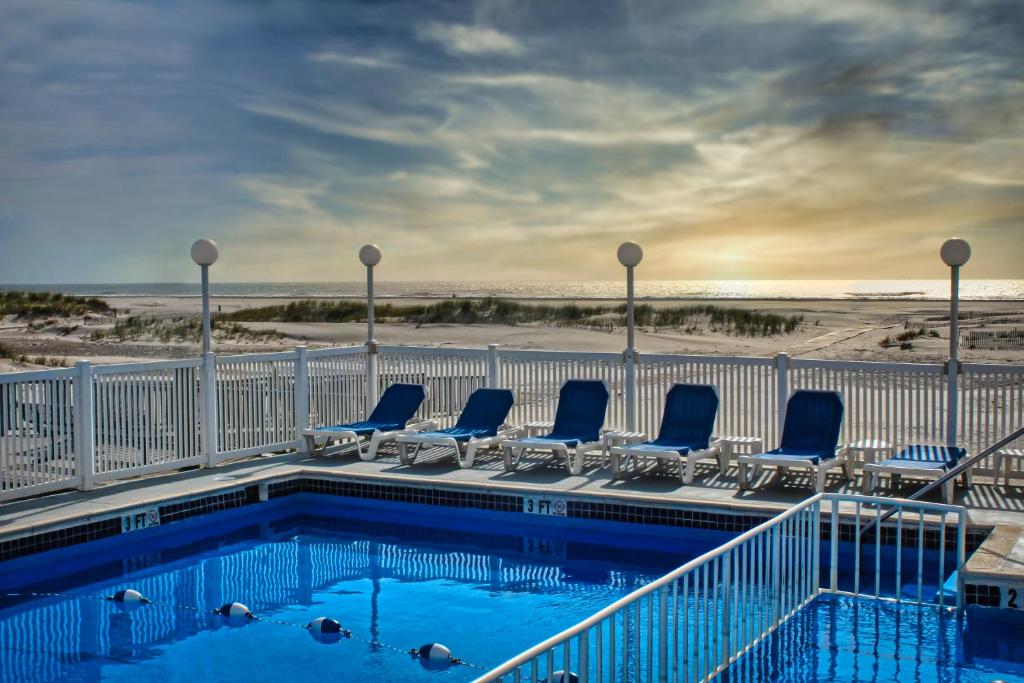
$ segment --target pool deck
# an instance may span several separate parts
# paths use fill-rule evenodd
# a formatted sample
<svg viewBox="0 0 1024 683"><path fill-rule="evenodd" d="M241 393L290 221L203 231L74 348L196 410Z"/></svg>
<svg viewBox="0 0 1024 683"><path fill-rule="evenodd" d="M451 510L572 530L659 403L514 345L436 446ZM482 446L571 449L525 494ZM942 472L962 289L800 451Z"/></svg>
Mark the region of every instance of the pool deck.
<svg viewBox="0 0 1024 683"><path fill-rule="evenodd" d="M396 452L384 450L374 462L363 462L348 453L316 458L298 453L258 457L216 467L153 476L103 485L93 490L58 493L0 505L0 541L38 532L110 517L114 513L190 497L213 494L277 480L307 476L329 477L459 489L466 488L521 494L544 494L704 509L725 509L738 513L778 513L811 494L811 476L798 471L781 480L770 473L760 481L761 487L748 493L737 490L735 465L724 477L711 462L698 467L695 484L683 487L675 474L650 472L620 481L612 480L597 458L589 460L582 476L571 476L552 459L527 458L516 473L504 473L500 455L483 453L474 469L460 469L442 448L424 452L413 466L400 465ZM1002 526L1024 528L1024 492L1022 488L978 481L966 495L958 488L956 502L969 508L969 524L987 527ZM858 493L859 478L844 484L837 475L830 478L829 492ZM912 484L901 492L906 496L915 489ZM1019 553L1024 557L1024 540L1022 536Z"/></svg>
<svg viewBox="0 0 1024 683"><path fill-rule="evenodd" d="M1022 526L999 525L968 560L963 573L965 583L988 584L1018 587L1018 593L1024 593L1024 532ZM1019 597L1024 600L1024 594Z"/></svg>

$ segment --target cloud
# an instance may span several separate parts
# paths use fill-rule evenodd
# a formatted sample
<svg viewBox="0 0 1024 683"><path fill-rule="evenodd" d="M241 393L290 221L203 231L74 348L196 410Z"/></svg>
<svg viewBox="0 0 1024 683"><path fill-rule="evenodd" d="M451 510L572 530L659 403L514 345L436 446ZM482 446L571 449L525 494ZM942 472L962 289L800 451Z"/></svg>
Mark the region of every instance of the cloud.
<svg viewBox="0 0 1024 683"><path fill-rule="evenodd" d="M398 61L391 57L374 56L354 54L348 54L334 50L322 50L309 55L309 60L313 62L333 64L371 69L385 69L398 68L402 66Z"/></svg>
<svg viewBox="0 0 1024 683"><path fill-rule="evenodd" d="M517 0L252 3L175 0L153 5L95 2L10 0L0 5L0 271L15 281L182 279L193 275L186 248L200 232L223 242L219 278L327 280L359 277L352 249L370 240L388 249L381 277L411 279L617 278L613 248L626 237L645 243L644 276L654 278L943 277L930 246L957 232L975 242L970 276L1019 277L1024 259L1024 56L1020 51L1024 6L997 0L836 3L826 0L567 1Z"/></svg>
<svg viewBox="0 0 1024 683"><path fill-rule="evenodd" d="M416 34L420 40L437 43L448 53L454 55L520 55L524 48L513 36L485 27L457 24L445 24L437 22L428 22L417 27Z"/></svg>

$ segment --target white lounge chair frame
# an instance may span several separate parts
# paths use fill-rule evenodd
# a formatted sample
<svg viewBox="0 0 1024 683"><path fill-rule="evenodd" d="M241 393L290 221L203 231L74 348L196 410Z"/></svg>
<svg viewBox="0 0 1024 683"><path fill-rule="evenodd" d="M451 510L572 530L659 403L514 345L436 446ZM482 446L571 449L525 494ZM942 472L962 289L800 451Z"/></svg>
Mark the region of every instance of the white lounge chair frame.
<svg viewBox="0 0 1024 683"><path fill-rule="evenodd" d="M356 450L361 460L366 461L374 460L381 445L394 441L400 436L411 435L418 432L435 430L439 427L437 421L414 418L408 422L405 429L386 431L375 430L368 438L364 439L354 431L325 429L306 429L302 433L306 441L307 449L312 456L330 455L326 451L331 442L349 439L355 442ZM318 449L315 442L319 437L324 439L323 446ZM366 445L365 451L362 444Z"/></svg>
<svg viewBox="0 0 1024 683"><path fill-rule="evenodd" d="M400 461L404 465L412 465L422 447L449 447L453 449L456 461L460 468L466 469L473 466L477 452L497 447L505 440L516 438L525 432L522 427L506 426L499 430L495 436L482 438L471 438L465 441L461 441L449 436L426 434L402 434L396 437L399 450Z"/></svg>
<svg viewBox="0 0 1024 683"><path fill-rule="evenodd" d="M882 463L864 463L863 468L863 475L862 491L867 496L879 486L881 474L888 474L890 479L890 487L898 487L903 476L918 479L934 480L947 473L946 469L886 466ZM942 484L942 491L943 501L947 504L953 504L955 479L951 478ZM972 477L969 467L961 474L961 481L964 488L969 489L972 484Z"/></svg>
<svg viewBox="0 0 1024 683"><path fill-rule="evenodd" d="M729 455L713 441L709 448L691 451L684 455L675 450L669 449L662 450L640 449L634 445L620 446L614 446L609 449L613 479L620 479L624 476L626 463L629 457L633 457L635 464L641 458L656 457L660 463L667 461L674 461L678 462L679 474L681 483L688 485L692 484L695 474L695 464L703 460L714 459L718 461L720 472L724 475L727 471L729 463Z"/></svg>
<svg viewBox="0 0 1024 683"><path fill-rule="evenodd" d="M569 448L566 444L542 440L532 436L501 443L504 461L505 471L510 472L515 471L523 454L527 452L547 452L556 456L560 455L565 458L568 472L573 476L582 474L583 468L583 458L585 454L596 451L603 452L603 445L601 440L590 442L581 442L574 448Z"/></svg>
<svg viewBox="0 0 1024 683"><path fill-rule="evenodd" d="M846 480L852 479L852 469L845 455L845 447L839 447L832 458L821 458L817 463L809 459L805 460L789 457L770 458L763 454L754 455L748 454L737 456L739 486L740 490L749 490L751 481L759 476L764 466L773 466L784 476L787 470L794 467L808 469L815 477L815 490L820 493L824 492L828 472L836 468L840 468Z"/></svg>

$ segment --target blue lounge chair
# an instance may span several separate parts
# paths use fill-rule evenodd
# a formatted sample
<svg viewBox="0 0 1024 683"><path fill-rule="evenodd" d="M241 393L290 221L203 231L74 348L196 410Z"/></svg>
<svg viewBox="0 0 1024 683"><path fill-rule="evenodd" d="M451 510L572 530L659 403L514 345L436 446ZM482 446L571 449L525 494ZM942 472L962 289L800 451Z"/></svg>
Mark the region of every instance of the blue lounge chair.
<svg viewBox="0 0 1024 683"><path fill-rule="evenodd" d="M329 444L335 440L348 439L355 440L360 459L367 461L374 460L379 445L393 440L399 435L438 427L435 421L427 420L415 420L415 414L427 396L427 389L423 385L395 383L388 387L380 398L377 405L365 421L306 429L303 433L310 453L316 455L324 454ZM325 439L323 447L317 451L316 441L319 437ZM366 451L362 449L363 438L367 446Z"/></svg>
<svg viewBox="0 0 1024 683"><path fill-rule="evenodd" d="M903 475L918 478L935 479L953 467L968 454L964 448L935 445L908 445L895 456L878 463L865 463L863 467L863 491L865 495L870 494L877 486L881 474L886 473L890 475L890 483L895 486ZM953 478L943 484L943 498L945 503L953 503ZM962 476L963 486L968 489L971 483L970 472L965 470Z"/></svg>
<svg viewBox="0 0 1024 683"><path fill-rule="evenodd" d="M728 467L727 456L716 446L712 444L712 435L719 405L719 398L715 386L696 384L676 384L668 391L658 437L638 444L610 448L613 478L620 479L623 473L623 461L629 458L656 457L659 462L668 461L678 462L680 479L683 484L692 484L695 465L700 460L716 458L723 475Z"/></svg>
<svg viewBox="0 0 1024 683"><path fill-rule="evenodd" d="M780 447L765 453L739 456L737 460L739 471L739 487L744 490L750 489L750 480L757 477L762 466L774 466L781 470L791 467L806 467L816 474L816 490L823 493L828 470L841 467L847 479L851 478L850 465L837 448L845 408L839 392L800 390L793 393L788 402ZM748 477L748 468L753 469L752 476Z"/></svg>
<svg viewBox="0 0 1024 683"><path fill-rule="evenodd" d="M588 452L601 449L601 429L603 425L609 399L609 391L602 380L568 380L560 387L558 404L552 431L546 435L527 437L505 441L501 444L506 472L514 471L523 453L529 451L541 451L564 456L569 474L580 475L583 468L583 455Z"/></svg>
<svg viewBox="0 0 1024 683"><path fill-rule="evenodd" d="M513 391L505 389L488 389L480 388L471 394L455 426L440 430L401 435L397 437L401 463L405 465L413 464L420 449L424 446L448 446L452 448L458 465L462 468L471 468L477 451L499 445L502 441L519 435L519 429L505 426L505 422L514 403Z"/></svg>

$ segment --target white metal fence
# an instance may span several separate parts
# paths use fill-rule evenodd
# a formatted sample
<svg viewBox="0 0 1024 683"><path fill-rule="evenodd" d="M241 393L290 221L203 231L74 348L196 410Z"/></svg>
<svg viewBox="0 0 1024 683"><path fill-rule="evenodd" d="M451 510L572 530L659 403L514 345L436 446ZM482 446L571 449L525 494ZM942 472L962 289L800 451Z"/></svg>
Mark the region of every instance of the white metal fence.
<svg viewBox="0 0 1024 683"><path fill-rule="evenodd" d="M560 387L567 379L580 378L604 380L608 386L610 397L606 419L609 425L626 425L626 405L624 385L624 366L621 354L538 351L510 351L497 352L497 365L496 386L511 389L517 400L510 417L510 421L517 424L553 419Z"/></svg>
<svg viewBox="0 0 1024 683"><path fill-rule="evenodd" d="M299 377L296 352L220 357L216 359L216 416L217 452L219 458L264 453L294 447L297 435L296 426L306 427L304 422L297 422L295 408L296 382Z"/></svg>
<svg viewBox="0 0 1024 683"><path fill-rule="evenodd" d="M471 350L419 347L384 346L379 349L377 364L377 388L379 393L394 383L422 384L428 388L428 396L421 406L417 416L424 419L435 419L444 427L450 426L472 392L488 385L487 352L480 350Z"/></svg>
<svg viewBox="0 0 1024 683"><path fill-rule="evenodd" d="M980 452L986 446L1008 435L1024 424L1024 365L963 364L959 382L958 424L962 442L971 452ZM978 469L989 474L994 474L993 464L989 461L982 464Z"/></svg>
<svg viewBox="0 0 1024 683"><path fill-rule="evenodd" d="M673 681L700 682L710 680L775 631L778 627L822 592L844 593L839 583L841 504L855 504L856 513L854 526L857 580L855 592L859 592L862 548L860 532L866 522L860 511L865 506L897 506L897 548L889 567L880 550L880 532L869 535L876 546L870 556L875 597L883 594L882 581L894 576L917 586L916 593L906 596L897 590L897 600L918 604L945 600L942 590L931 596L924 591L926 572L934 570L940 579L964 564L965 554L965 515L964 508L918 502L819 493L766 522L626 596L575 625L529 649L476 679L476 683L503 680L534 682L568 680L573 673L579 681ZM941 534L940 547L946 547L946 517L954 517L956 531L951 541L957 559L947 564L945 551L930 557L926 550L925 515L939 517L928 526ZM821 587L822 523L829 519L827 539L830 577L827 586ZM903 538L912 530L911 554L905 558ZM926 559L939 563L937 567L926 567ZM963 593L957 590L957 608Z"/></svg>
<svg viewBox="0 0 1024 683"><path fill-rule="evenodd" d="M949 401L945 365L791 359L783 353L770 358L661 355L502 350L493 345L484 350L385 346L370 354L364 346L307 351L303 346L291 352L96 366L81 361L75 368L0 375L0 501L75 486L88 488L94 482L201 463L213 465L231 458L303 447L298 433L309 424L328 425L363 419L381 391L393 382L423 383L430 391L420 413L445 425L454 421L472 390L484 386L512 388L517 400L509 421L520 424L553 418L560 384L571 378L604 379L611 394L605 427L657 432L667 391L675 381L715 384L721 401L716 434L763 437L766 446L777 442L787 397L797 388L833 389L842 393L846 406L842 440L883 439L895 444L943 442ZM975 453L1024 424L1024 365L962 364L957 388L960 443ZM982 463L978 473L991 473L991 463Z"/></svg>
<svg viewBox="0 0 1024 683"><path fill-rule="evenodd" d="M306 427L308 423L323 425L339 424L367 414L367 380L368 376L367 355L363 347L348 347L312 350L307 353L308 363L309 409L310 413L307 421L299 426Z"/></svg>
<svg viewBox="0 0 1024 683"><path fill-rule="evenodd" d="M69 487L80 480L76 443L75 397L81 385L78 370L63 369L34 372L0 374L0 497L14 497L10 492L24 492L28 495Z"/></svg>
<svg viewBox="0 0 1024 683"><path fill-rule="evenodd" d="M660 424L666 394L674 383L697 383L714 385L718 390L720 405L715 434L761 436L767 444L775 440L777 431L776 410L778 398L778 363L771 358L721 357L641 354L637 365L638 429L649 434L656 434Z"/></svg>
<svg viewBox="0 0 1024 683"><path fill-rule="evenodd" d="M138 363L98 366L92 369L93 380L92 384L95 457L93 471L95 481L117 478L128 472L132 475L203 462L203 451L200 439L200 359L181 361Z"/></svg>
<svg viewBox="0 0 1024 683"><path fill-rule="evenodd" d="M845 410L841 440L844 444L867 439L880 439L896 444L919 443L941 443L945 437L946 417L946 379L942 365L884 363L789 359L789 390L808 389L838 390L844 398Z"/></svg>

